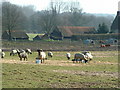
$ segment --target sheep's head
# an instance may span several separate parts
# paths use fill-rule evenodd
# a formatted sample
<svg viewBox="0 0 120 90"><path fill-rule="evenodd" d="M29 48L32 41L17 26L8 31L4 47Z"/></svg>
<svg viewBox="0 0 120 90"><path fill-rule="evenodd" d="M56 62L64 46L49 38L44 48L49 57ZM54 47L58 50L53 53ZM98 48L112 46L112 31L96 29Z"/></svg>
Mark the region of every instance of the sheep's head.
<svg viewBox="0 0 120 90"><path fill-rule="evenodd" d="M38 52L42 52L44 50L40 49L37 49Z"/></svg>

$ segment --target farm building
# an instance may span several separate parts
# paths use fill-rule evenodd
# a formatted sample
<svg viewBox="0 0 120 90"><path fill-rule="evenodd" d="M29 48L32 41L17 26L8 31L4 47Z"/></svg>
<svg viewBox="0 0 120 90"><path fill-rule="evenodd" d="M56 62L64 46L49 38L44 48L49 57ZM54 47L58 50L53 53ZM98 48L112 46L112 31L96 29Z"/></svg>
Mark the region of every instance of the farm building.
<svg viewBox="0 0 120 90"><path fill-rule="evenodd" d="M118 33L119 26L118 28L119 25L120 27L120 11L117 11L117 14L111 26L111 30L115 32L113 33Z"/></svg>
<svg viewBox="0 0 120 90"><path fill-rule="evenodd" d="M42 35L38 35L33 38L34 41L37 40L49 39L48 35L46 34Z"/></svg>
<svg viewBox="0 0 120 90"><path fill-rule="evenodd" d="M73 26L57 26L53 31L50 36L51 39L60 40L64 39L62 38L67 39L72 39L70 38L74 35L87 34L92 34L96 33L96 31L94 27L87 27Z"/></svg>
<svg viewBox="0 0 120 90"><path fill-rule="evenodd" d="M62 32L60 31L58 27L56 27L50 35L50 38L54 40L62 40L63 38Z"/></svg>
<svg viewBox="0 0 120 90"><path fill-rule="evenodd" d="M19 30L12 30L11 32L11 36L12 40L16 41L17 40L28 40L29 38L27 34L23 31ZM9 38L9 31L7 30L3 32L2 35L2 39L4 40L8 40Z"/></svg>

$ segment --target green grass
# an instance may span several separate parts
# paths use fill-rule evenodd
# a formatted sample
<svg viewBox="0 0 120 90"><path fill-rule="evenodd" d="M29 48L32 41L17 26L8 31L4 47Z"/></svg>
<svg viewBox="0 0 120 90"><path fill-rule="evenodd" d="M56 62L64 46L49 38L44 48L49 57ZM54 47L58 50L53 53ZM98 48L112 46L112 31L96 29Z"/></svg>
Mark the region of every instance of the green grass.
<svg viewBox="0 0 120 90"><path fill-rule="evenodd" d="M118 67L116 63L118 62L117 57L117 51L92 51L94 58L91 62L86 64L82 63L77 63L73 64L72 61L68 61L66 57L65 56L67 52L52 52L54 53L54 57L52 58L48 58L48 61L45 62L47 63L49 61L53 62L58 62L58 64L53 65L52 63L50 64L36 64L33 62L33 64L17 64L4 63L2 64L3 70L2 76L3 80L2 85L3 88L114 88L118 87L118 78L113 75L114 76L110 76L113 74L118 72ZM6 52L6 56L5 59L6 61L13 60L19 61L19 58L16 56L9 56L9 52ZM37 56L37 52L33 52L33 54L29 56L29 60L30 62L34 61ZM72 58L76 52L69 52L72 54ZM84 72L87 74L78 73L80 72ZM104 75L104 74L108 74L111 73L111 75ZM100 56L105 56L104 58L102 57L97 57ZM102 75L98 75L95 73L98 73Z"/></svg>

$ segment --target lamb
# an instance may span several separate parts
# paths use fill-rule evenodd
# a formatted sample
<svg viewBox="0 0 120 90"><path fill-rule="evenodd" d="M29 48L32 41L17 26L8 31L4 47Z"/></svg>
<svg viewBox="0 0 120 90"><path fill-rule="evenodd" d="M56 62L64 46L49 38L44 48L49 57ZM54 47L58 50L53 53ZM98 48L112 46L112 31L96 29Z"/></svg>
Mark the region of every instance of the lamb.
<svg viewBox="0 0 120 90"><path fill-rule="evenodd" d="M77 53L74 55L74 59L72 60L73 62L76 61L76 62L78 61L81 62L79 61L84 61L85 63L91 60L92 60L93 56L92 57L91 52L86 51L81 53Z"/></svg>
<svg viewBox="0 0 120 90"><path fill-rule="evenodd" d="M32 54L32 53L31 49L26 48L28 49L24 50L27 52L25 53L31 54Z"/></svg>
<svg viewBox="0 0 120 90"><path fill-rule="evenodd" d="M48 57L52 57L51 58L53 57L53 53L52 52L48 52Z"/></svg>
<svg viewBox="0 0 120 90"><path fill-rule="evenodd" d="M28 54L25 52L21 52L17 51L18 55L20 59L21 62L23 57L25 62L25 58L27 62L28 58Z"/></svg>
<svg viewBox="0 0 120 90"><path fill-rule="evenodd" d="M46 56L45 51L44 53L42 49L38 49L37 52L38 50L38 58L35 59L40 59L42 64L43 63L44 63L45 58L46 60Z"/></svg>
<svg viewBox="0 0 120 90"><path fill-rule="evenodd" d="M70 60L71 54L69 53L67 53L66 56L68 60Z"/></svg>

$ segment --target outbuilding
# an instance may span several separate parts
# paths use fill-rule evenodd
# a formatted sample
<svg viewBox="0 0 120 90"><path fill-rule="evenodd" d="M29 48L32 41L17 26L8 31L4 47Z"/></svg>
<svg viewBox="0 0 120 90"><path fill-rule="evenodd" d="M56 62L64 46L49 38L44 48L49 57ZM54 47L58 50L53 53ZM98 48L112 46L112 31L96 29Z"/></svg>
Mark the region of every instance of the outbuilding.
<svg viewBox="0 0 120 90"><path fill-rule="evenodd" d="M11 30L9 34L9 31L7 30L5 31L3 31L2 35L2 39L5 40L9 40L10 35L11 32L11 38L13 41L22 40L29 40L29 36L23 31L19 30Z"/></svg>
<svg viewBox="0 0 120 90"><path fill-rule="evenodd" d="M74 35L87 34L92 34L96 33L96 31L94 27L88 27L74 26L57 26L53 31L50 36L52 40L53 39L59 39L57 40L67 39L72 39L70 38Z"/></svg>

